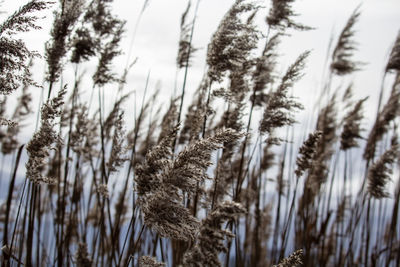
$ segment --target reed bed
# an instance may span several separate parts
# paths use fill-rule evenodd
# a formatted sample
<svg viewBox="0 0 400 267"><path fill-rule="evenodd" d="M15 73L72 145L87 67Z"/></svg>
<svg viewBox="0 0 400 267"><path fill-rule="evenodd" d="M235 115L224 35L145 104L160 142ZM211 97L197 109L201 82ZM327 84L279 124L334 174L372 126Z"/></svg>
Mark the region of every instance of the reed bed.
<svg viewBox="0 0 400 267"><path fill-rule="evenodd" d="M325 78L321 88L317 88L318 100L307 121L298 121L298 115L305 107L296 96L297 83L307 72L307 62L312 52L307 49L283 69L280 60L280 44L290 41L291 33L310 31L316 25L305 25L299 21L292 0L275 0L269 1L235 0L215 31L207 47L204 75L197 89L189 88L188 78L193 57L199 50L193 43L200 1L189 1L181 17L176 63L176 78L168 105L161 106L160 90L149 88L150 71L140 97L129 91L126 81L135 63L131 58L132 50L123 51L120 45L127 25L112 9L113 0L81 0L55 1L31 0L0 23L0 136L2 164L0 190L5 195L0 204L1 266L317 266L400 266L400 237L399 210L400 194L398 125L400 113L400 34L394 39L382 77L382 86L372 98L354 99L353 92L356 86L348 82L365 64L357 59L356 25L362 13L360 6L352 12L340 33L333 37L323 72ZM38 23L44 10L54 10L53 23L43 55L30 50L19 34L41 30ZM32 79L33 63L42 56L46 66L41 84ZM26 144L19 141L25 126L36 120L36 129ZM128 55L123 73L114 73L114 60L122 55ZM366 106L378 105L370 129L366 129ZM35 86L43 91L38 103L33 102L32 90ZM135 27L135 34L141 18L147 8L152 8L145 0ZM125 109L126 102L135 103L134 114ZM94 62L96 66L92 73L83 69ZM115 90L115 99L109 98L105 90ZM90 89L90 98L82 97L82 91ZM73 76L64 76L65 71L72 71ZM11 107L10 98L17 102ZM264 19L262 26L256 21Z"/></svg>

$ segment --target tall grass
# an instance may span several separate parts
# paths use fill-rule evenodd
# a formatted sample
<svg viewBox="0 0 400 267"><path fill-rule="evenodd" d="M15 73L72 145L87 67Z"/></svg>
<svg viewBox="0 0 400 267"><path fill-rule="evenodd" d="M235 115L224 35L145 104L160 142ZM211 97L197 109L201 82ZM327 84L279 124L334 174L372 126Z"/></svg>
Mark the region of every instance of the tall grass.
<svg viewBox="0 0 400 267"><path fill-rule="evenodd" d="M213 35L207 48L204 76L189 105L187 94L191 59L198 50L193 44L200 1L192 8L190 0L181 18L181 32L176 63L176 77L183 71L183 81L176 79L168 105L161 106L160 91L149 88L150 70L137 107L137 92L125 92L127 76L135 62L130 64L134 35L123 74L114 73L113 61L124 52L120 47L126 24L112 11L112 1L94 0L44 1L32 0L0 23L1 159L9 166L2 165L0 190L8 195L1 202L1 264L7 266L273 266L400 266L399 206L400 196L398 129L400 110L400 37L395 38L383 75L377 103L377 114L370 129L365 129L365 107L372 104L369 98L353 99L353 85L346 84L347 79L363 67L363 63L354 59L357 51L355 26L362 12L356 8L335 40L323 72L327 74L319 93L315 117L307 118L315 127L305 124L293 129L304 106L296 97L297 83L307 72L307 62L311 52L306 49L281 72L280 44L289 41L294 31L309 31L314 27L297 22L292 0L273 0L264 7L257 1L235 0ZM41 55L28 49L23 39L17 39L17 33L40 30L37 23L42 10L54 9L54 22L45 46L46 67L43 85L32 80L32 62ZM37 112L37 128L27 143L20 143L19 137L27 120L35 117L30 90L32 86L47 88L47 93ZM11 117L7 118L10 99L21 91ZM134 30L135 34L145 10L151 7L145 0ZM106 90L116 87L116 99L106 98ZM94 62L98 65L92 74L82 70ZM134 114L124 109L124 102L134 103ZM75 75L66 81L63 75L69 68ZM90 99L82 97L82 90L92 89ZM258 18L265 18L264 29L256 22ZM396 190L388 188L391 180ZM303 135L304 142L296 141ZM386 85L393 80L391 88Z"/></svg>

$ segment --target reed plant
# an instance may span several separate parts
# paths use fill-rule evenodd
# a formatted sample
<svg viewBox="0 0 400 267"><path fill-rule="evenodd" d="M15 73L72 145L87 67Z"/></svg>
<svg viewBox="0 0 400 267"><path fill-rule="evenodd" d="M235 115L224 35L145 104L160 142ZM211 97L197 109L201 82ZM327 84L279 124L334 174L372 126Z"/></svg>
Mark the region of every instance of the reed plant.
<svg viewBox="0 0 400 267"><path fill-rule="evenodd" d="M188 1L182 14L175 66L176 79L169 98L162 97L158 88L151 92L149 71L144 88L127 92L129 72L134 71L135 61L131 62L133 35L124 70L120 73L115 72L115 60L126 54L121 45L127 24L113 12L113 0L68 0L50 1L32 0L0 22L0 124L1 166L0 200L1 266L264 266L400 266L399 206L400 198L398 125L400 113L400 36L395 37L383 72L381 87L376 96L353 99L352 91L358 86L347 81L366 65L357 59L356 26L362 14L360 6L355 9L334 41L323 72L327 75L318 93L319 102L315 106L315 114L308 114L312 126L297 117L305 106L298 97L298 83L307 72L307 64L313 52L306 47L288 66L281 62L281 45L291 40L291 33L301 34L314 28L298 22L293 0L274 0L270 1L234 0L213 35L207 48L203 78L196 90L189 88L189 74L199 48L194 44L201 1ZM37 23L45 9L54 10L54 19L43 54L46 66L42 85L33 79L34 63L41 55L29 49L20 33L41 30ZM35 115L33 86L43 89L34 130L26 142L19 139ZM366 122L366 106L371 104L371 99L378 99L376 116L370 126ZM135 36L141 19L152 5L145 0L135 27ZM115 99L108 99L108 90L115 90ZM134 113L126 108L126 103L134 103ZM159 107L162 99L169 99L169 105ZM15 107L10 107L10 98L16 98ZM355 162L364 167L356 171ZM188 101L188 92L193 93L193 99ZM83 91L90 91L90 99Z"/></svg>

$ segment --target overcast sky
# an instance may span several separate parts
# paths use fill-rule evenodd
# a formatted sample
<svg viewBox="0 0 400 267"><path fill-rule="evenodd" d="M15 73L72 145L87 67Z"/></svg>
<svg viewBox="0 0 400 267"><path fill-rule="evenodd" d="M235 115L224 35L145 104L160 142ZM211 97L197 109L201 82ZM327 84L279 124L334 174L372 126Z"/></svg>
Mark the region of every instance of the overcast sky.
<svg viewBox="0 0 400 267"><path fill-rule="evenodd" d="M344 80L343 85L351 80L355 83L356 97L363 97L370 94L373 99L379 90L382 74L390 48L400 28L400 1L396 0L379 1L375 0L364 1L346 0L297 0L294 5L294 11L300 15L295 20L317 29L307 32L292 32L292 36L283 39L280 48L281 55L279 68L283 71L294 61L299 54L306 50L312 50L306 69L307 73L293 92L305 101L315 101L316 92L320 90L322 81L322 71L329 42L331 36L337 37L354 9L361 4L361 16L355 28L357 32L355 36L359 49L355 54L355 59L367 63L359 73ZM162 83L162 89L165 94L169 95L173 88L175 73L175 62L179 32L180 17L187 4L186 0L151 0L140 22L133 49L133 56L138 58L138 62L132 70L129 80L135 90L142 90L147 73L151 68L151 81L153 86L159 79ZM197 20L193 41L195 47L202 48L195 55L193 66L189 72L189 92L196 89L204 72L206 48L221 19L234 1L230 0L201 0ZM143 1L121 0L115 0L115 12L128 21L127 46ZM260 12L259 21L259 30L266 32L267 27L263 21L270 5L270 1L258 1L267 8ZM192 0L193 8L196 0Z"/></svg>
<svg viewBox="0 0 400 267"><path fill-rule="evenodd" d="M332 35L336 38L354 9L361 4L361 17L355 27L357 31L355 36L359 49L355 54L355 59L367 63L360 72L351 77L337 82L344 85L351 80L355 83L356 96L361 97L369 95L373 98L377 95L380 85L383 69L392 44L400 28L400 0L387 0L383 1L373 0L360 1L352 0L296 0L294 6L294 11L300 15L295 20L317 29L307 32L292 32L292 36L284 38L280 46L279 69L283 72L296 58L299 54L306 50L313 50L307 65L306 74L296 86L293 93L307 102L315 101L317 93L321 88L323 68L329 41ZM157 82L161 82L162 93L168 98L173 90L175 75L175 62L179 37L180 18L187 5L187 0L150 0L148 5L138 26L131 59L138 57L138 61L132 69L128 79L127 90L135 90L139 96L143 90L147 74L151 69L150 88L154 88ZM221 19L235 0L201 0L198 13L193 42L194 46L201 49L196 52L188 78L188 91L193 92L197 87L204 72L206 48ZM127 30L121 47L125 54L116 61L115 70L120 73L127 60L127 56L136 22L144 0L115 0L113 5L115 14L127 21ZM44 43L47 39L53 17L49 11L42 23L44 29L26 34L23 38L28 40L28 46L39 51L43 51ZM27 2L23 0L5 0L0 9L10 15L18 7ZM261 11L259 18L259 30L266 32L264 20L270 6L270 1L257 1L266 7ZM44 70L44 64L37 62L36 67L36 79L40 81ZM72 68L67 66L65 74L67 83L69 73ZM89 73L93 73L95 65L87 67ZM196 4L197 0L192 0L192 7ZM190 103L190 93L186 102ZM4 19L5 13L0 17ZM193 16L191 12L189 19Z"/></svg>

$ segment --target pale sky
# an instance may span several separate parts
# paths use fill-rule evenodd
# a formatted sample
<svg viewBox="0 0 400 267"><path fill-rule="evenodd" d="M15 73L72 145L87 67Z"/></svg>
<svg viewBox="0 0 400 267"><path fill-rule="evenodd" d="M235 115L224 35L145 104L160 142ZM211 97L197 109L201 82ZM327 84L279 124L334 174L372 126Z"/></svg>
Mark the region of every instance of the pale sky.
<svg viewBox="0 0 400 267"><path fill-rule="evenodd" d="M345 85L350 81L354 81L356 98L370 95L373 100L378 93L384 66L392 44L400 28L400 0L387 0L383 1L373 0L360 1L352 0L296 0L294 6L294 11L300 15L294 20L317 29L307 32L292 32L292 36L283 38L280 47L280 56L278 69L283 72L296 58L299 54L306 50L312 50L306 69L306 74L294 89L294 94L302 99L305 105L314 101L322 85L323 68L330 37L334 34L334 42L353 10L361 4L361 16L356 26L357 31L355 36L359 49L355 54L355 59L367 63L356 75L335 82ZM187 5L187 0L150 0L139 25L133 47L132 58L138 57L138 61L132 69L128 79L127 90L135 90L138 96L142 94L147 74L151 69L150 90L154 89L157 82L161 82L161 91L165 99L169 99L174 86L175 70L175 61L178 47L180 18ZM191 102L190 95L198 86L204 70L207 45L216 29L220 20L235 0L201 0L192 44L199 49L196 53L189 71L186 104ZM126 53L115 61L115 71L120 74L127 59L127 54L138 15L142 7L144 0L115 0L113 5L115 13L121 18L127 20L125 38L120 48ZM33 31L23 36L29 47L42 52L53 19L51 12L47 12L47 17L41 24L44 28L39 31ZM5 0L0 9L10 15L18 7L27 2L23 0ZM265 32L267 27L263 21L270 5L270 1L257 1L266 8L259 13L259 30ZM36 80L41 83L45 66L42 62L38 61L35 68ZM65 80L67 84L73 67L67 65L65 71ZM86 67L90 77L94 70L96 62L93 62ZM182 76L178 78L178 88L180 88ZM192 0L192 12L195 5L197 0ZM5 18L5 14L0 14L1 21ZM116 90L106 90L110 95ZM190 12L189 19L194 16Z"/></svg>
<svg viewBox="0 0 400 267"><path fill-rule="evenodd" d="M294 93L306 101L313 101L317 91L321 89L322 77L322 70L330 38L334 34L335 40L353 11L361 3L361 16L355 27L357 31L355 36L359 49L355 54L355 59L367 63L359 73L345 80L354 80L356 97L363 97L370 94L372 99L379 89L382 75L382 71L386 63L388 53L400 29L400 1L396 0L379 1L375 0L364 1L346 0L299 0L295 2L294 9L299 15L296 20L317 29L307 32L293 33L291 37L284 38L281 43L280 50L280 70L284 71L296 58L299 54L306 50L312 50L306 69L307 73L294 89ZM175 70L175 62L179 32L180 17L188 2L184 0L151 0L141 20L136 37L133 50L133 56L138 57L138 64L133 68L129 80L134 88L139 91L143 87L146 74L151 68L151 79L153 87L157 80L161 80L163 92L168 96L173 89ZM201 0L196 25L193 42L195 47L202 48L194 55L193 66L189 71L188 90L192 91L196 89L204 71L206 48L221 19L234 1L230 0ZM115 11L128 21L127 39L131 39L129 35L133 30L137 15L144 1L115 0ZM261 10L259 18L260 23L259 29L265 32L267 28L264 22L265 15L269 9L270 1L259 1L259 3L266 6L265 10ZM197 0L192 0L193 8Z"/></svg>

